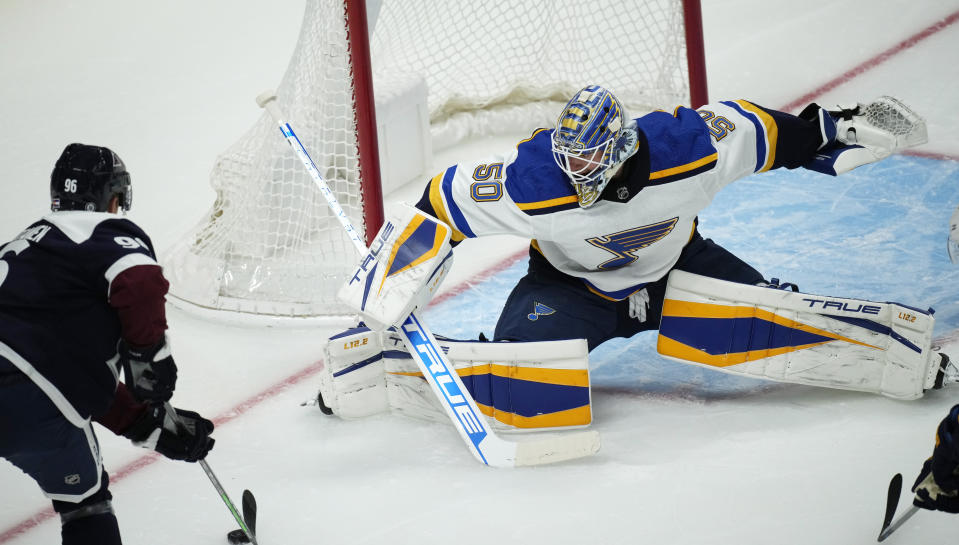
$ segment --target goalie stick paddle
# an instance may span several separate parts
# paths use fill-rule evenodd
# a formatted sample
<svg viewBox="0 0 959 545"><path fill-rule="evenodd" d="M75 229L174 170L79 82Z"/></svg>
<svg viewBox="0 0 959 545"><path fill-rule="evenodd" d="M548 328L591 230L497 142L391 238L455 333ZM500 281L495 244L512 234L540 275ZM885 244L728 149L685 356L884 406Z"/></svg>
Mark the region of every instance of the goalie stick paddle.
<svg viewBox="0 0 959 545"><path fill-rule="evenodd" d="M898 472L891 480L888 489L886 507L882 528L876 541L882 542L912 516L918 511L919 507L913 506L908 510L897 520L893 523L893 518L897 509L902 487L902 475Z"/></svg>
<svg viewBox="0 0 959 545"><path fill-rule="evenodd" d="M410 314L398 329L414 359L449 418L476 459L489 466L504 467L545 464L588 456L598 451L600 446L599 434L594 430L561 434L555 437L519 442L506 440L496 435L429 330L414 314ZM304 166L323 195L332 211L346 231L361 256L368 254L367 248L308 153L281 112L273 92L268 90L257 97L257 104L266 110L278 125L282 134Z"/></svg>

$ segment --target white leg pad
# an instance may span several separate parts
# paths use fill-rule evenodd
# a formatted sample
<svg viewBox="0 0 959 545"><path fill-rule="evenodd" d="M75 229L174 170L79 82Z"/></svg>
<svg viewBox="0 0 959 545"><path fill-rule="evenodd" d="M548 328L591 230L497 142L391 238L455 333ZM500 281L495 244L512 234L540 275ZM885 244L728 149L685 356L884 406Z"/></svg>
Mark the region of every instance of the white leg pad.
<svg viewBox="0 0 959 545"><path fill-rule="evenodd" d="M382 344L380 333L365 327L357 327L331 337L324 350L324 365L319 374L320 384L319 390L324 402L336 415L346 419L360 418L383 412L389 409L386 393Z"/></svg>
<svg viewBox="0 0 959 545"><path fill-rule="evenodd" d="M679 271L672 271L668 283L658 341L658 352L667 358L714 368L725 372L786 382L876 393L898 399L917 399L935 383L940 357L930 349L934 322L932 310L924 311L896 303L886 303L822 296L727 282Z"/></svg>
<svg viewBox="0 0 959 545"><path fill-rule="evenodd" d="M461 341L439 338L439 342L480 409L488 418L493 428L499 431L539 431L583 427L591 424L591 402L587 345L584 339L540 342L501 342ZM320 391L325 403L336 415L346 418L357 418L389 410L410 417L440 422L449 421L398 334L389 330L381 333L364 328L356 328L332 338L325 351L327 359L320 380Z"/></svg>

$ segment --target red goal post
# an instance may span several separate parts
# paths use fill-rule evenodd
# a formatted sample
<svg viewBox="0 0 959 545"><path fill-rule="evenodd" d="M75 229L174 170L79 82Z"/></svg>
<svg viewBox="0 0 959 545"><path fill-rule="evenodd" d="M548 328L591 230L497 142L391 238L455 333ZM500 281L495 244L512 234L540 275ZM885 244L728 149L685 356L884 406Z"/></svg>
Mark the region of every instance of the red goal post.
<svg viewBox="0 0 959 545"><path fill-rule="evenodd" d="M591 82L609 87L633 114L684 104L696 107L707 101L703 43L699 0L525 0L521 2L506 0L308 0L295 52L276 92L279 103L354 225L370 238L382 223L382 193L414 180L425 182L443 165L432 165L432 152L471 138L501 133L517 134L551 124L567 99L580 88ZM217 158L209 181L218 195L211 209L169 252L163 268L171 282L171 302L184 306L263 316L296 317L340 316L350 313L334 296L355 263L352 245L266 114L243 136Z"/></svg>

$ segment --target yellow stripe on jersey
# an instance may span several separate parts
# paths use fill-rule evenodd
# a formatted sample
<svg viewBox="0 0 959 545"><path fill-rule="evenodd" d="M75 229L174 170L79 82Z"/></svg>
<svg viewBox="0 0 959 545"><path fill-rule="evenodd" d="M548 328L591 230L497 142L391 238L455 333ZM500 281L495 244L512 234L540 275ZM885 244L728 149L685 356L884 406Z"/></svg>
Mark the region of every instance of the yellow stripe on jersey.
<svg viewBox="0 0 959 545"><path fill-rule="evenodd" d="M595 288L589 284L584 282L585 287L592 293L606 300L613 302L618 302L624 300L645 288L646 284L644 284L628 295L622 299L616 299L605 294Z"/></svg>
<svg viewBox="0 0 959 545"><path fill-rule="evenodd" d="M718 157L717 152L696 161L675 167L650 173L649 179L653 180L687 172L716 161Z"/></svg>
<svg viewBox="0 0 959 545"><path fill-rule="evenodd" d="M524 139L517 143L517 147L522 144L530 141L537 135L541 132L550 129L544 128L539 128L535 130L534 131L529 138Z"/></svg>
<svg viewBox="0 0 959 545"><path fill-rule="evenodd" d="M459 242L467 238L464 234L458 230L452 220L443 200L442 183L446 171L444 171L432 178L429 185L429 199L437 218L443 222L451 228L451 241L455 242Z"/></svg>
<svg viewBox="0 0 959 545"><path fill-rule="evenodd" d="M540 209L569 204L577 202L577 195L566 196L557 198L529 203L515 203L522 210L531 210Z"/></svg>
<svg viewBox="0 0 959 545"><path fill-rule="evenodd" d="M767 158L762 168L756 172L763 172L769 170L775 162L776 151L776 147L778 139L778 126L773 118L763 110L750 102L743 100L733 101L746 110L757 116L766 129L765 134L767 154ZM757 138L762 136L757 135Z"/></svg>

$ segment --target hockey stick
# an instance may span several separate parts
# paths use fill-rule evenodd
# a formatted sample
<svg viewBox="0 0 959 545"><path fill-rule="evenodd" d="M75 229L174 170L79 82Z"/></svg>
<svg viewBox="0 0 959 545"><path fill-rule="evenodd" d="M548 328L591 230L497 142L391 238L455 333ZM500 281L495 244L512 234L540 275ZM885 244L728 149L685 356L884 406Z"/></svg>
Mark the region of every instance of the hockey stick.
<svg viewBox="0 0 959 545"><path fill-rule="evenodd" d="M235 544L250 543L250 535L255 535L256 531L256 520L257 508L254 496L249 490L244 490L242 496L242 504L243 520L248 524L249 536L244 529L237 529L228 533L227 538L231 544Z"/></svg>
<svg viewBox="0 0 959 545"><path fill-rule="evenodd" d="M244 533L251 543L258 545L252 530L246 524L225 490L204 458L198 461L213 485ZM180 420L175 409L169 402L164 402L166 412L181 431L185 431L185 426Z"/></svg>
<svg viewBox="0 0 959 545"><path fill-rule="evenodd" d="M893 518L897 509L902 487L902 475L898 473L891 479L888 490L886 508L882 529L877 539L880 543L883 541L918 511L918 507L914 505L902 515L893 523Z"/></svg>
<svg viewBox="0 0 959 545"><path fill-rule="evenodd" d="M508 467L551 463L588 456L598 451L600 445L598 432L592 430L565 434L555 437L530 441L516 442L503 439L495 434L428 328L414 314L410 314L398 330L418 366L452 422L474 456L482 463L496 467ZM283 135L326 199L333 213L345 229L361 256L368 254L367 248L308 153L281 112L272 91L267 91L257 97L257 104L266 110L278 125Z"/></svg>

